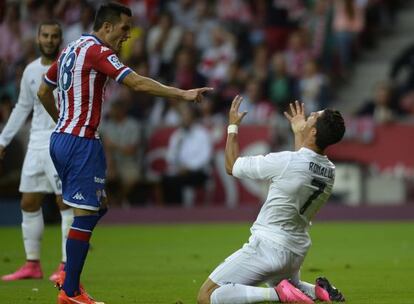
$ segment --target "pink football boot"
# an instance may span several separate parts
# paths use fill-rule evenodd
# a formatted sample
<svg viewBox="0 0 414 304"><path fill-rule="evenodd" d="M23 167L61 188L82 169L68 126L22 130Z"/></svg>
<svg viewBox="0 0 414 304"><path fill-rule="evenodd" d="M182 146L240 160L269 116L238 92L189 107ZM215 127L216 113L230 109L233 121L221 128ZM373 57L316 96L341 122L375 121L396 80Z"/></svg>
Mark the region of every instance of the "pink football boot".
<svg viewBox="0 0 414 304"><path fill-rule="evenodd" d="M285 303L299 303L314 304L313 300L297 288L291 284L288 280L285 279L280 282L275 288L277 294L278 294L280 302Z"/></svg>
<svg viewBox="0 0 414 304"><path fill-rule="evenodd" d="M1 280L6 281L12 281L26 279L42 279L43 277L41 266L39 261L27 261L23 266L13 273L6 275L2 276Z"/></svg>
<svg viewBox="0 0 414 304"><path fill-rule="evenodd" d="M53 272L49 278L50 281L54 282L58 281L60 274L61 271L64 271L65 264L62 262L61 262L58 267L55 271L56 272Z"/></svg>

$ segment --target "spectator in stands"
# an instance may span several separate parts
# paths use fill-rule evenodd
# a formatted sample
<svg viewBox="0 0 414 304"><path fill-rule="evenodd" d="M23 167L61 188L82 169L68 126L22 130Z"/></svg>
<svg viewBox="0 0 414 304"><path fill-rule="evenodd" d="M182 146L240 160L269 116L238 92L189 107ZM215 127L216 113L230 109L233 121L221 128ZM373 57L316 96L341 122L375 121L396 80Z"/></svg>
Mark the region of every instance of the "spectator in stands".
<svg viewBox="0 0 414 304"><path fill-rule="evenodd" d="M198 0L195 5L196 13L196 18L195 23L192 29L195 34L196 44L199 50L207 49L212 43L211 37L210 33L212 29L218 25L218 20L214 17L212 13L213 9L213 6L210 1L204 0Z"/></svg>
<svg viewBox="0 0 414 304"><path fill-rule="evenodd" d="M272 119L275 112L273 107L268 101L263 98L263 84L260 80L252 79L247 82L245 90L242 95L243 97L243 102L240 107L240 111L249 113L248 117L245 118L244 123L249 124L266 124L270 123Z"/></svg>
<svg viewBox="0 0 414 304"><path fill-rule="evenodd" d="M307 113L308 114L312 112L318 111L318 109L325 108L328 102L327 100L328 90L328 83L327 79L324 74L321 73L317 64L315 60L310 60L305 63L303 75L299 81L299 92L300 100L305 104Z"/></svg>
<svg viewBox="0 0 414 304"><path fill-rule="evenodd" d="M289 75L293 77L298 78L302 76L304 64L311 58L311 54L310 50L307 46L307 44L304 36L304 32L299 30L292 33L290 37L289 36L288 46L285 52L287 70Z"/></svg>
<svg viewBox="0 0 414 304"><path fill-rule="evenodd" d="M194 188L204 185L208 177L209 166L212 154L212 144L208 130L201 125L196 121L195 110L192 106L180 104L180 113L182 117L182 124L172 135L169 142L166 159L168 166L166 174L162 178L163 197L165 202L169 204L180 203L184 203L183 192L187 186Z"/></svg>
<svg viewBox="0 0 414 304"><path fill-rule="evenodd" d="M171 66L173 58L181 40L182 34L182 29L174 23L174 20L171 14L167 12L163 12L159 17L157 24L149 29L147 40L147 53L152 55L150 57L151 63L149 64L156 66L155 70L161 77L165 75Z"/></svg>
<svg viewBox="0 0 414 304"><path fill-rule="evenodd" d="M313 9L309 13L303 25L305 30L309 33L310 41L310 50L312 55L326 71L331 71L332 59L333 38L332 35L332 4L331 0L316 0Z"/></svg>
<svg viewBox="0 0 414 304"><path fill-rule="evenodd" d="M398 115L398 112L395 107L394 97L393 92L393 88L389 83L385 82L381 82L376 85L373 99L365 103L357 113L358 116L365 116L372 117L373 120L378 123L385 123L393 121Z"/></svg>
<svg viewBox="0 0 414 304"><path fill-rule="evenodd" d="M141 171L139 159L139 146L141 139L140 126L135 120L127 116L127 106L120 101L113 102L108 120L104 121L101 127L101 132L105 149L108 167L107 172L108 191L112 189L114 197L113 201L119 204L129 205L129 197L134 187L140 179L141 175Z"/></svg>
<svg viewBox="0 0 414 304"><path fill-rule="evenodd" d="M225 80L229 68L236 58L236 54L234 37L231 34L221 27L217 26L211 31L212 39L212 45L203 51L202 57L199 66L199 70L202 75L208 79L209 86L215 87L221 84Z"/></svg>
<svg viewBox="0 0 414 304"><path fill-rule="evenodd" d="M6 9L4 20L0 25L0 35L1 39L0 48L0 59L4 60L8 65L12 65L18 60L22 58L23 53L22 40L26 35L29 29L27 28L26 23L22 22L20 16L20 4L17 2L12 2L7 4Z"/></svg>
<svg viewBox="0 0 414 304"><path fill-rule="evenodd" d="M282 53L276 53L272 56L271 63L271 67L269 85L269 90L268 95L273 105L278 111L281 115L285 110L286 112L288 106L291 101L296 99L297 95L297 79L287 74L286 58Z"/></svg>
<svg viewBox="0 0 414 304"><path fill-rule="evenodd" d="M235 95L236 95L243 89L244 85L247 80L248 76L244 69L240 66L238 62L233 62L229 67L227 71L227 75L217 90L219 97L222 101L218 105L222 112L226 112L226 111Z"/></svg>
<svg viewBox="0 0 414 304"><path fill-rule="evenodd" d="M175 1L170 1L167 6L168 10L172 15L177 24L181 26L182 28L187 30L189 29L193 29L197 21L197 14L195 5L194 1L190 0L179 0Z"/></svg>
<svg viewBox="0 0 414 304"><path fill-rule="evenodd" d="M354 48L356 39L358 35L364 28L364 12L366 1L344 0L334 0L334 11L333 28L335 37L336 47L339 55L340 63L340 76L347 78L349 73L349 69L352 63L352 52Z"/></svg>
<svg viewBox="0 0 414 304"><path fill-rule="evenodd" d="M71 25L79 21L82 13L82 6L84 2L84 0L58 0L54 8L54 16L65 24L67 25Z"/></svg>
<svg viewBox="0 0 414 304"><path fill-rule="evenodd" d="M95 13L94 8L90 4L86 3L82 3L81 6L80 18L79 22L74 23L68 27L65 31L64 36L65 37L64 41L64 45L66 45L73 41L78 39L83 33L90 33L92 29L92 25Z"/></svg>
<svg viewBox="0 0 414 304"><path fill-rule="evenodd" d="M203 76L197 71L196 64L196 54L189 49L181 49L176 56L175 62L175 66L172 70L173 72L172 83L177 87L183 89L188 89L205 85L205 80Z"/></svg>
<svg viewBox="0 0 414 304"><path fill-rule="evenodd" d="M403 94L408 91L414 89L414 44L411 45L404 49L397 57L392 64L390 75L391 80L398 86L398 93ZM405 77L402 80L401 77L402 73ZM405 76L403 72L406 72Z"/></svg>
<svg viewBox="0 0 414 304"><path fill-rule="evenodd" d="M261 81L261 82L266 83L268 79L269 75L269 62L268 58L269 56L267 47L263 44L262 44L260 45L259 45L254 48L254 52L253 59L251 63L247 68L247 73L249 74L249 78L254 78Z"/></svg>
<svg viewBox="0 0 414 304"><path fill-rule="evenodd" d="M151 129L155 129L161 127L176 127L180 125L181 121L181 117L178 110L180 102L181 101L172 99L167 101L163 98L156 98L154 103L150 110L148 118L148 125Z"/></svg>

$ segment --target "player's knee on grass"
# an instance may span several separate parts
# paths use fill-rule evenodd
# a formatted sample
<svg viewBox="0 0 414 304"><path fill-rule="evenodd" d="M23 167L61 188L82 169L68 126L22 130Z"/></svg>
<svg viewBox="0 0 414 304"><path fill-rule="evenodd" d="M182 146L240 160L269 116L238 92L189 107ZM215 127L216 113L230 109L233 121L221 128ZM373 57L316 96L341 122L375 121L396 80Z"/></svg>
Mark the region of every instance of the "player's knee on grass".
<svg viewBox="0 0 414 304"><path fill-rule="evenodd" d="M39 210L41 206L43 198L43 195L42 195L38 193L23 193L21 201L21 208L23 211L30 212L35 212Z"/></svg>
<svg viewBox="0 0 414 304"><path fill-rule="evenodd" d="M219 286L209 279L207 279L201 287L198 294L197 300L197 304L210 304L210 298L215 289L219 288L221 286Z"/></svg>
<svg viewBox="0 0 414 304"><path fill-rule="evenodd" d="M210 293L202 288L199 291L197 298L197 304L210 304L210 297L212 292Z"/></svg>

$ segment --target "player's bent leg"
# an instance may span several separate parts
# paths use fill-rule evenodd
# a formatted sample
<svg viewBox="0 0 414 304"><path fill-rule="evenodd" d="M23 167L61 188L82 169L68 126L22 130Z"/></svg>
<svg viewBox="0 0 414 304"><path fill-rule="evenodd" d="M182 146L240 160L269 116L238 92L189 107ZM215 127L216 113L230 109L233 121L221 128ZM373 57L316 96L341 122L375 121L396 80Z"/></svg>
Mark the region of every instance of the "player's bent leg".
<svg viewBox="0 0 414 304"><path fill-rule="evenodd" d="M211 279L207 278L207 279L203 284L200 289L197 298L197 304L209 304L211 295L215 289L219 288L220 286L213 282Z"/></svg>
<svg viewBox="0 0 414 304"><path fill-rule="evenodd" d="M40 193L23 193L21 201L22 219L22 232L24 245L26 256L26 263L15 272L1 277L3 281L11 281L25 279L41 279L43 275L40 263L40 257L41 241L43 234L44 228L43 213L42 215L41 205L44 195Z"/></svg>
<svg viewBox="0 0 414 304"><path fill-rule="evenodd" d="M221 286L213 290L212 294L211 294L209 303L214 304L247 304L254 303L271 302L275 302L279 301L279 297L274 288L270 288L251 286L240 284L234 283L230 283Z"/></svg>

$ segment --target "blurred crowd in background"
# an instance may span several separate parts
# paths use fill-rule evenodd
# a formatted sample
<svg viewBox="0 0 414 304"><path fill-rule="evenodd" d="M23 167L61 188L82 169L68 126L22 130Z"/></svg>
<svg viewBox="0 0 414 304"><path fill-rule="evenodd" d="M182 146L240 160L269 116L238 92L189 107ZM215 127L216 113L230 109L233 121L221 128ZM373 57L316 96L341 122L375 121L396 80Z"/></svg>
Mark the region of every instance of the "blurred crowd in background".
<svg viewBox="0 0 414 304"><path fill-rule="evenodd" d="M345 84L352 77L353 66L361 53L375 49L382 37L391 34L405 1L398 0L152 0L120 1L133 11L133 26L130 39L124 45L120 55L122 61L140 74L154 78L163 83L186 89L204 86L214 87L215 91L199 104L185 105L178 100L166 100L133 92L112 82L108 84L100 132L107 152L108 170L108 187L120 201L129 201L128 196L138 183L145 184L146 172L144 157L148 138L158 127L181 127L172 135L167 154L168 169L159 181L159 201L166 203L165 197L183 200L181 193L172 193L183 185L201 183L205 181L215 136L209 136L211 128L226 125L229 105L236 94L243 95L242 111L249 111L243 124L266 125L273 130L278 130L272 138L272 150L291 149L292 145L289 127L283 116L289 102L297 99L304 102L308 112L318 110L337 102L336 88ZM64 39L62 47L92 29L94 13L101 2L81 0L28 0L24 1L0 1L0 130L5 123L19 95L20 79L25 66L39 56L35 41L39 21L55 19L62 23ZM389 80L379 83L369 101L361 101L361 108L352 116L369 116L378 124L394 120L406 120L414 117L414 47L404 51L390 66ZM17 141L7 149L16 160L21 159L26 145ZM20 166L21 161L3 162L0 176ZM401 81L401 70L409 68L409 74ZM193 154L200 161L194 163Z"/></svg>

